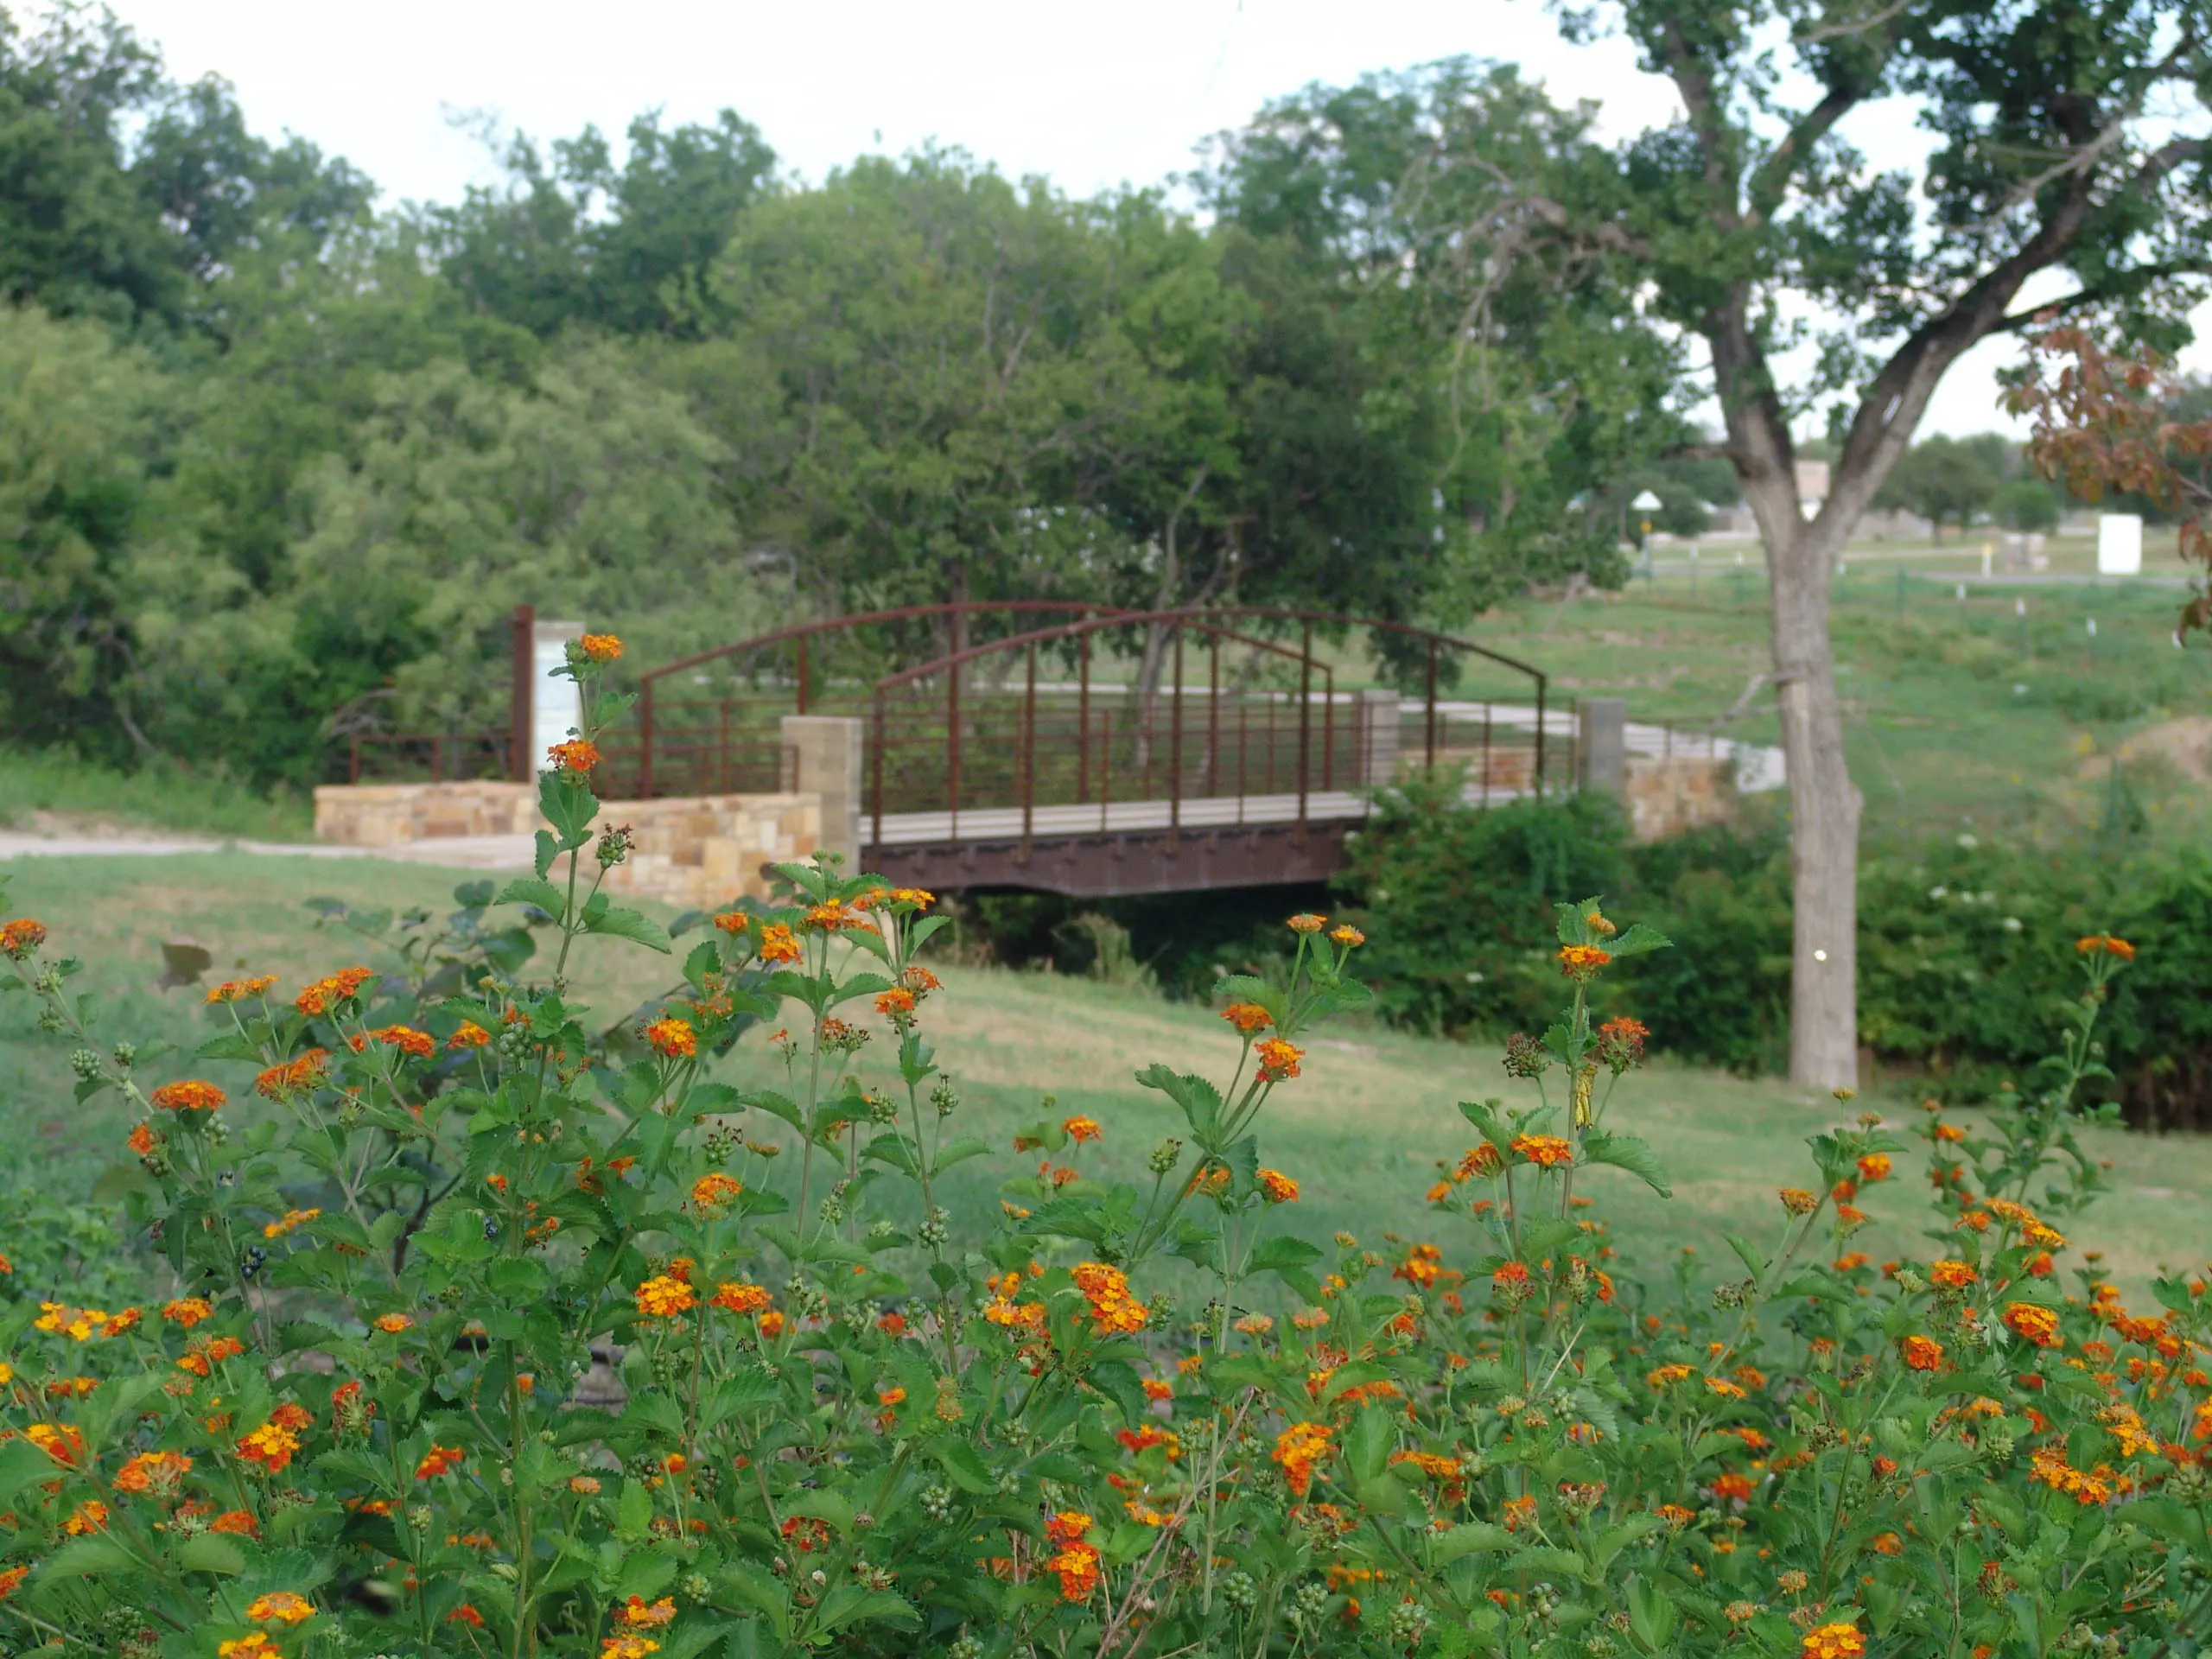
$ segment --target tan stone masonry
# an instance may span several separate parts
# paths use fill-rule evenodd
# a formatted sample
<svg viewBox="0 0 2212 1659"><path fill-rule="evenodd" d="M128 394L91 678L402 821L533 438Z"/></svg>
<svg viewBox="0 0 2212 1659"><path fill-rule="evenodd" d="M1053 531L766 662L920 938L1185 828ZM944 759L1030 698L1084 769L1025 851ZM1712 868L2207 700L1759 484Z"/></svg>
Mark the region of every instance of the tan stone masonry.
<svg viewBox="0 0 2212 1659"><path fill-rule="evenodd" d="M823 844L823 804L818 793L754 794L603 803L599 820L601 825L627 824L634 837L631 860L610 872L605 886L613 893L654 898L684 908L713 906L741 895L766 897L765 866L808 858ZM319 787L315 793L317 839L337 844L393 849L461 837L527 836L541 827L535 785L496 781Z"/></svg>
<svg viewBox="0 0 2212 1659"><path fill-rule="evenodd" d="M317 840L335 844L391 849L430 839L529 834L538 826L536 785L482 780L463 782L318 786L315 791L315 830Z"/></svg>

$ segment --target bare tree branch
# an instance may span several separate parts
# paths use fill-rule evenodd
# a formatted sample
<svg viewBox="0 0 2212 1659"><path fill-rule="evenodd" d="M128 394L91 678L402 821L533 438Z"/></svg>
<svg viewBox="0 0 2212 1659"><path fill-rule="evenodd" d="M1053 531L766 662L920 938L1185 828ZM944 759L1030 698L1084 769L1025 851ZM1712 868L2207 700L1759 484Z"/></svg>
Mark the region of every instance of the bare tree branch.
<svg viewBox="0 0 2212 1659"><path fill-rule="evenodd" d="M2195 54L2198 43L2193 30L2185 30L2174 49L2149 72L2136 96L2116 110L2106 124L2084 143L2072 148L2050 167L2016 186L1977 228L1988 229L2013 210L2036 199L2046 187L2069 175L2087 173L2125 139L2130 124L2139 117L2149 89L2171 76L2186 57ZM2152 169L2156 157L2179 146L2186 149L2202 149L2201 141L2177 140L2155 153L2137 173L2137 188L2154 181L2178 161Z"/></svg>
<svg viewBox="0 0 2212 1659"><path fill-rule="evenodd" d="M1911 0L1893 0L1891 3L1866 17L1826 23L1808 29L1794 36L1796 44L1806 45L1870 31L1897 16L1911 3Z"/></svg>
<svg viewBox="0 0 2212 1659"><path fill-rule="evenodd" d="M1805 162L1819 142L1865 97L1863 90L1855 86L1836 86L1792 126L1764 162L1755 172L1750 182L1745 224L1752 226L1762 224L1782 199L1789 176Z"/></svg>
<svg viewBox="0 0 2212 1659"><path fill-rule="evenodd" d="M2031 309L2009 314L1991 329L1991 333L2012 333L2050 323L2056 315L2067 314L2119 298L2124 289L2132 289L2172 277L2212 274L2212 253L2198 259L2167 261L2156 265L2135 267L2116 274L2113 281L2041 302Z"/></svg>

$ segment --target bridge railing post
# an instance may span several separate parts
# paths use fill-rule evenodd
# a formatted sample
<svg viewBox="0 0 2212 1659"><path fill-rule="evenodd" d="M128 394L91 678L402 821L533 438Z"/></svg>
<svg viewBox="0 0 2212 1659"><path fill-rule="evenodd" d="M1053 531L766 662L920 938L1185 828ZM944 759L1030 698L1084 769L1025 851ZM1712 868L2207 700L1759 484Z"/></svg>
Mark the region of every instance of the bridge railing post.
<svg viewBox="0 0 2212 1659"><path fill-rule="evenodd" d="M1489 803L1489 792L1492 772L1493 704L1486 700L1484 705L1482 766L1483 805L1486 807Z"/></svg>
<svg viewBox="0 0 2212 1659"><path fill-rule="evenodd" d="M1173 669L1174 684L1171 704L1171 734L1169 763L1170 806L1170 844L1172 849L1179 835L1182 766L1184 632L1179 624L1175 630Z"/></svg>
<svg viewBox="0 0 2212 1659"><path fill-rule="evenodd" d="M957 841L961 777L960 684L960 664L956 660L948 666L946 716L947 796L950 817L949 839Z"/></svg>
<svg viewBox="0 0 2212 1659"><path fill-rule="evenodd" d="M1425 766L1432 772L1436 764L1438 708L1437 703L1439 644L1433 637L1428 643L1426 683L1425 735Z"/></svg>
<svg viewBox="0 0 2212 1659"><path fill-rule="evenodd" d="M1321 789L1325 793L1333 791L1334 731L1333 713L1335 705L1334 696L1333 665L1325 668L1325 684L1323 707L1322 767Z"/></svg>
<svg viewBox="0 0 2212 1659"><path fill-rule="evenodd" d="M509 779L514 783L534 782L536 757L532 752L535 677L534 651L535 610L531 605L518 605L513 613L512 642ZM351 764L355 774L349 781L358 781L358 745Z"/></svg>
<svg viewBox="0 0 2212 1659"><path fill-rule="evenodd" d="M1026 861L1032 850L1035 787L1037 721L1036 682L1037 652L1033 640L1027 650L1027 674L1021 748L1022 855Z"/></svg>
<svg viewBox="0 0 2212 1659"><path fill-rule="evenodd" d="M1310 742L1313 653L1313 625L1310 618L1302 620L1302 632L1298 728L1297 796L1297 837L1302 844L1307 823L1310 772Z"/></svg>
<svg viewBox="0 0 2212 1659"><path fill-rule="evenodd" d="M874 825L873 845L880 849L883 836L886 728L886 697L880 691L874 698L872 768L872 786Z"/></svg>
<svg viewBox="0 0 2212 1659"><path fill-rule="evenodd" d="M1210 797L1219 796L1219 701L1220 697L1219 662L1220 635L1217 627L1210 635L1206 785L1205 793Z"/></svg>
<svg viewBox="0 0 2212 1659"><path fill-rule="evenodd" d="M1078 743L1077 798L1079 804L1090 799L1090 636L1087 632L1079 636Z"/></svg>
<svg viewBox="0 0 2212 1659"><path fill-rule="evenodd" d="M1536 715L1535 737L1534 771L1536 796L1541 798L1545 786L1546 726L1547 683L1545 677L1539 676L1536 687Z"/></svg>
<svg viewBox="0 0 2212 1659"><path fill-rule="evenodd" d="M1236 790L1237 803L1236 822L1241 828L1245 819L1245 803L1247 793L1247 761L1249 752L1249 702L1240 696L1238 709L1238 749Z"/></svg>

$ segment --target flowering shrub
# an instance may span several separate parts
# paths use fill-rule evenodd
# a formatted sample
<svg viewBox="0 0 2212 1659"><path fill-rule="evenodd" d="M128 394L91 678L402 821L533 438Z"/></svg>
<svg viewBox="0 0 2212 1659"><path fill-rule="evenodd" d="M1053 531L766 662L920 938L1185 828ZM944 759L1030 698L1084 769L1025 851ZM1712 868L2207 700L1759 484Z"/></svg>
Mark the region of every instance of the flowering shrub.
<svg viewBox="0 0 2212 1659"><path fill-rule="evenodd" d="M147 1248L142 1290L127 1305L79 1306L68 1284L5 1285L0 1623L9 1650L240 1659L358 1655L1039 1654L1978 1655L2195 1652L2212 1617L2202 1449L2212 1430L2202 1284L2162 1283L2158 1313L2126 1311L2087 1256L2066 1296L2067 1228L2097 1185L2074 1134L2097 1012L2129 949L2101 934L2080 942L2086 988L2046 1087L1983 1129L1929 1118L1929 1259L1875 1264L1850 1243L1907 1143L1870 1116L1814 1140L1808 1185L1780 1192L1767 1237L1732 1239L1745 1275L1713 1291L1630 1278L1594 1205L1606 1167L1667 1187L1653 1151L1618 1127L1643 1027L1592 1013L1592 986L1619 960L1667 943L1586 903L1560 907L1555 962L1568 1007L1508 1061L1545 1093L1535 1109L1466 1104L1472 1146L1439 1171L1418 1239L1318 1249L1283 1229L1297 1174L1262 1165L1260 1136L1316 1025L1360 1003L1355 929L1295 916L1287 976L1227 982L1222 1064L1209 1076L1146 1069L1187 1128L1135 1159L1092 1117L1025 1125L995 1212L957 1217L940 1203L947 1171L982 1156L930 1039L931 896L817 865L787 869L796 903L724 913L684 959L685 988L609 1043L570 997L572 954L588 942L672 948L656 924L607 903L599 877L627 853L574 766L545 772L537 869L496 898L534 909L555 943L542 978L480 891L382 970L345 965L289 995L263 977L209 993L219 1034L188 1058L96 1045L59 939L30 918L0 927L14 985L75 1042L81 1096L114 1091L138 1109L130 1227ZM781 1087L740 1090L711 1075L734 1033L773 1018ZM1194 1306L1168 1294L1170 1257L1204 1287Z"/></svg>

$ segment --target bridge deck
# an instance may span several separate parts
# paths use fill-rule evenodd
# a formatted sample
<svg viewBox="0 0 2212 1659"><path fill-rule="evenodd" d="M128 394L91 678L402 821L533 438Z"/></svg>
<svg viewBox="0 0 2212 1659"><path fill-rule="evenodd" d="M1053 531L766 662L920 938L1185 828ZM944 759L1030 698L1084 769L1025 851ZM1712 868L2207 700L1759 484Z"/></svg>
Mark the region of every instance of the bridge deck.
<svg viewBox="0 0 2212 1659"><path fill-rule="evenodd" d="M1159 799L1034 807L1026 833L1038 840L1179 830L1189 831L1296 825L1301 815L1296 793L1189 798L1178 802ZM1025 835L1024 813L1018 806L961 810L884 814L879 830L874 819L863 817L861 828L872 844L884 847L1019 839ZM1371 808L1367 795L1346 791L1313 791L1306 796L1305 822L1340 825L1363 821ZM1462 793L1470 805L1495 805L1523 797L1528 791L1469 785Z"/></svg>

